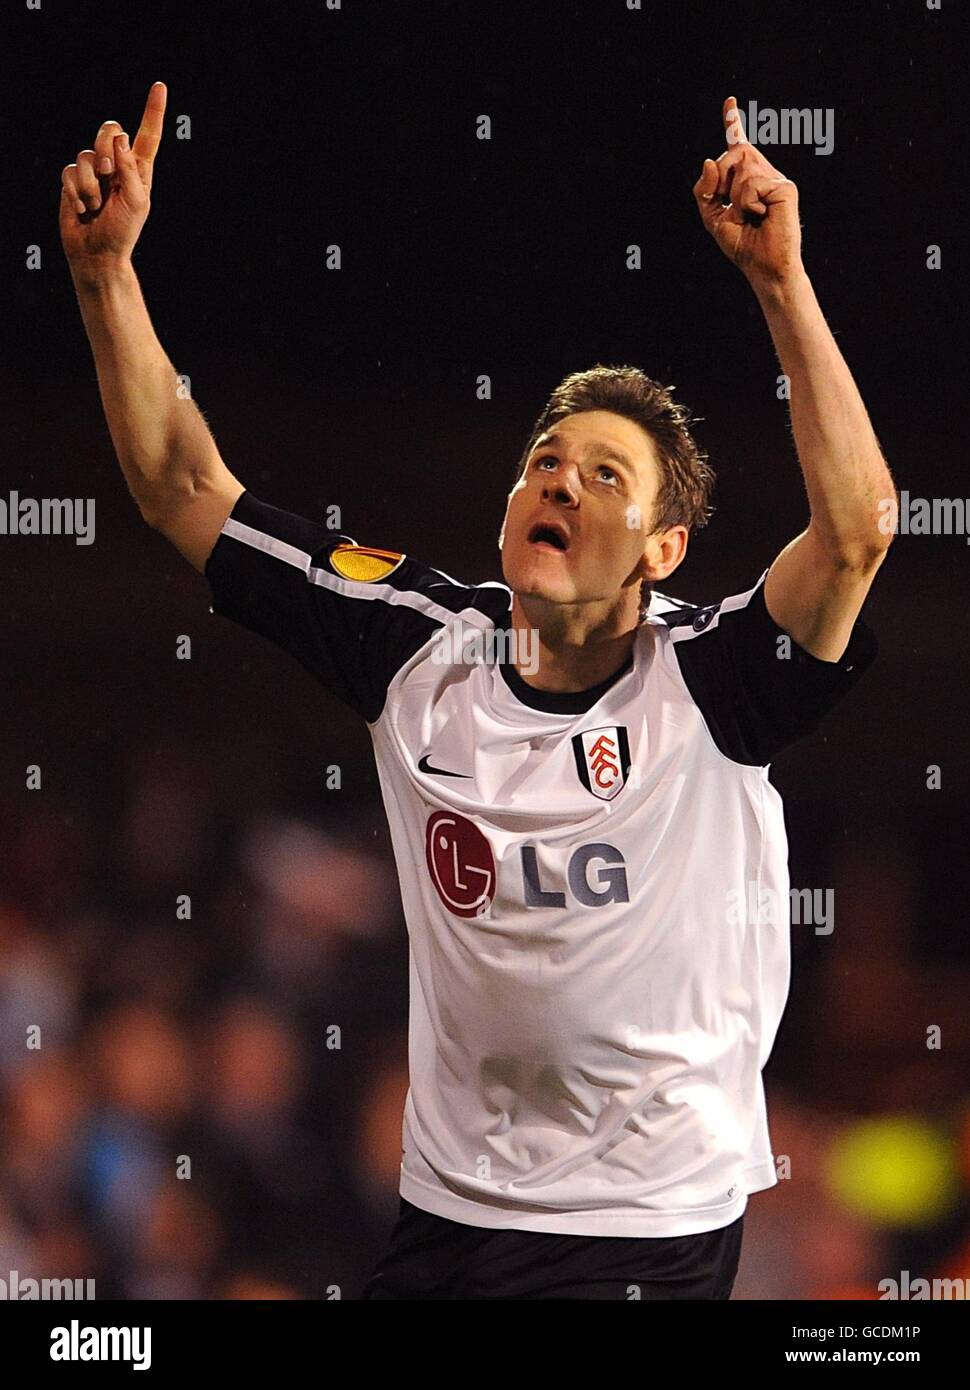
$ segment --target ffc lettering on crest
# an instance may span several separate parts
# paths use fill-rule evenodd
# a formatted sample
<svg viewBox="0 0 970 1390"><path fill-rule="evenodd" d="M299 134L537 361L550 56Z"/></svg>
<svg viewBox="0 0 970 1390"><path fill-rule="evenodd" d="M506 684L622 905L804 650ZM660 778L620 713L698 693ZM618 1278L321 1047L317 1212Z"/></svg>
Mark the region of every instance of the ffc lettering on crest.
<svg viewBox="0 0 970 1390"><path fill-rule="evenodd" d="M626 728L622 726L609 726L582 732L574 736L572 740L578 775L583 785L594 795L603 800L612 800L626 784L630 766L629 742Z"/></svg>

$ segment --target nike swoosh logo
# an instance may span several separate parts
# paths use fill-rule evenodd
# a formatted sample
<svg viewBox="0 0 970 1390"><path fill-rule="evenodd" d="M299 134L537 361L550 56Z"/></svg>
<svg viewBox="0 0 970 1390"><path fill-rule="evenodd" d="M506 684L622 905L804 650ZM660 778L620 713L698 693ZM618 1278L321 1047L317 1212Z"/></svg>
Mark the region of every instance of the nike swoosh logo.
<svg viewBox="0 0 970 1390"><path fill-rule="evenodd" d="M433 767L429 764L428 755L424 755L419 759L418 768L421 772L452 777L468 778L470 774L463 774Z"/></svg>

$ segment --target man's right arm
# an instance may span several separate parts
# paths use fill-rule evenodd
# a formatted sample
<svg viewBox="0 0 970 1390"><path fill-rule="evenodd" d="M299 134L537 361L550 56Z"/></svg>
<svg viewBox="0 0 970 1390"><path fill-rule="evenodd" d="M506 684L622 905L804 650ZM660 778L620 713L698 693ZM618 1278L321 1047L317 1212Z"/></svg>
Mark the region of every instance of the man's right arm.
<svg viewBox="0 0 970 1390"><path fill-rule="evenodd" d="M202 572L223 525L244 488L226 466L195 402L179 393L176 373L154 332L131 261L131 253L148 213L154 157L160 141L166 94L163 84L152 86L139 132L131 148L117 121L103 123L93 149L84 151L63 171L60 216L61 235L95 361L102 401L115 450L133 497L145 520L169 539L198 571Z"/></svg>
<svg viewBox="0 0 970 1390"><path fill-rule="evenodd" d="M176 372L153 331L130 257L148 213L154 160L160 141L166 97L163 83L151 88L137 137L131 146L117 121L103 123L92 150L84 150L62 171L61 236L96 365L101 395L113 444L133 496L145 520L167 537L208 581L214 611L271 640L298 660L327 689L371 723L380 717L392 680L416 651L460 615L486 629L507 615L502 586L468 587L400 552L363 546L317 522L280 510L253 496L228 470L196 405L178 392Z"/></svg>
<svg viewBox="0 0 970 1390"><path fill-rule="evenodd" d="M182 398L177 391L177 375L153 329L134 270L129 261L93 276L74 275L80 309L94 355L102 401L114 447L132 495L147 523L167 537L200 573L243 487L226 466L199 410L191 398Z"/></svg>

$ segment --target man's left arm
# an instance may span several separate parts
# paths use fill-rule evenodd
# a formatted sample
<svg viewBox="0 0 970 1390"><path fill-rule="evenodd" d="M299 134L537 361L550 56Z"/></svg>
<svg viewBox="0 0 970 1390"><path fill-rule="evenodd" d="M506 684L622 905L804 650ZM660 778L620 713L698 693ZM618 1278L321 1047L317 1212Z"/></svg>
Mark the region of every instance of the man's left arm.
<svg viewBox="0 0 970 1390"><path fill-rule="evenodd" d="M797 189L745 137L734 98L729 98L722 109L728 148L717 161L706 159L694 191L704 224L723 251L746 275L764 312L783 371L789 380L792 427L810 504L810 520L805 530L784 548L770 568L765 583L765 602L770 616L805 650L824 661L836 662L845 652L858 613L894 535L897 493L857 387L823 315L801 260Z"/></svg>

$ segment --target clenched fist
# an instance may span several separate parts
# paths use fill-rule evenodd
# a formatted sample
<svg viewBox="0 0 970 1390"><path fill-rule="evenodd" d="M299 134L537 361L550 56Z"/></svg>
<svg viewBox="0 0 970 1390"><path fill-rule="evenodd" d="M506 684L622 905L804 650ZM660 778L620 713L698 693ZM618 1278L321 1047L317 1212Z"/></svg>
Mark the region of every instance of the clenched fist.
<svg viewBox="0 0 970 1390"><path fill-rule="evenodd" d="M706 159L693 191L704 224L725 254L740 267L754 287L783 282L801 270L800 233L797 186L772 166L766 157L747 140L734 96L725 101L722 113L728 149L716 160Z"/></svg>
<svg viewBox="0 0 970 1390"><path fill-rule="evenodd" d="M157 81L150 89L140 126L133 146L117 121L105 121L98 131L94 149L81 150L76 162L63 169L59 221L63 248L72 268L94 267L129 258L149 212L154 159L160 142L167 94L165 85Z"/></svg>

